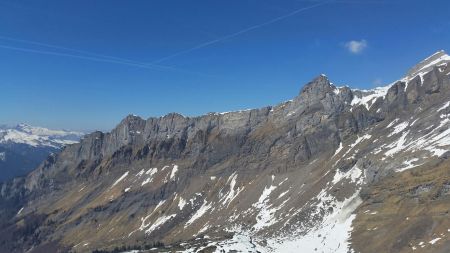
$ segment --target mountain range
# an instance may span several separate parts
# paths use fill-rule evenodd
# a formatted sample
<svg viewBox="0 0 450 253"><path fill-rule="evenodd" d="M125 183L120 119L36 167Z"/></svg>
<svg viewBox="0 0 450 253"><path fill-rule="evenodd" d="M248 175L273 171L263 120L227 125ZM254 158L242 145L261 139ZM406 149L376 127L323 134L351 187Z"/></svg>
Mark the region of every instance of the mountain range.
<svg viewBox="0 0 450 253"><path fill-rule="evenodd" d="M22 176L38 166L52 153L57 153L64 146L78 142L83 133L63 130L51 130L46 128L30 126L26 124L20 124L14 127L4 126L0 126L0 181L4 181L18 176Z"/></svg>
<svg viewBox="0 0 450 253"><path fill-rule="evenodd" d="M67 145L57 154L51 155L40 165L26 176L10 180L0 185L0 252L269 252L450 252L450 56L440 50L414 66L404 77L384 87L366 90L334 85L326 75L320 75L305 85L294 99L272 106L249 110L189 117L174 113L162 117L143 119L134 115L127 116L110 133L94 132L86 135L77 143Z"/></svg>

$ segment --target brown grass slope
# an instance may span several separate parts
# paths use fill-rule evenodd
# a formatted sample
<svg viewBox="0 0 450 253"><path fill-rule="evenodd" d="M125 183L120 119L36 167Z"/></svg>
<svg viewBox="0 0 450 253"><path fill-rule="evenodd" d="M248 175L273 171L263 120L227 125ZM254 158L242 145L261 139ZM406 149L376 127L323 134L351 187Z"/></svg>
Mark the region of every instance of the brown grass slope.
<svg viewBox="0 0 450 253"><path fill-rule="evenodd" d="M365 253L386 252L400 253L405 252L450 252L450 160L441 160L429 165L399 173L392 174L375 184L363 194L365 200L358 210L356 218L353 224L352 243L356 251ZM433 244L429 242L433 240L438 240Z"/></svg>

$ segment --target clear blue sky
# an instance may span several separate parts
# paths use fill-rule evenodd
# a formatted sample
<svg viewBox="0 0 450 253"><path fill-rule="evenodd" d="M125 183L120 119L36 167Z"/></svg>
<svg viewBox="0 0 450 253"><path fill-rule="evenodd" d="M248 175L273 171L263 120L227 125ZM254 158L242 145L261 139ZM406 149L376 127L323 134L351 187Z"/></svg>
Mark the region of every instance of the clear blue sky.
<svg viewBox="0 0 450 253"><path fill-rule="evenodd" d="M369 88L398 79L415 63L440 49L448 51L450 43L450 0L338 0L325 2L321 0L231 0L227 1L209 0L156 0L148 1L82 0L72 1L0 0L0 123L11 124L22 122L45 127L75 129L112 129L126 114L135 113L145 118L175 112L192 116L214 111L227 111L272 105L296 96L303 85L321 73L326 73L335 84L344 84L357 88Z"/></svg>

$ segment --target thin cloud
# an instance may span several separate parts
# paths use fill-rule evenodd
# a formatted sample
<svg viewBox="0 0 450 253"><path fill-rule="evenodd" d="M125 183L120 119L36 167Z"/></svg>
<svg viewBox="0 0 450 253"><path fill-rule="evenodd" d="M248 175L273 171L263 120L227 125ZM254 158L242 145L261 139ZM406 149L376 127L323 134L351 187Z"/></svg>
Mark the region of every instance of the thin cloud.
<svg viewBox="0 0 450 253"><path fill-rule="evenodd" d="M358 41L356 40L349 41L344 44L344 47L347 48L348 51L353 54L359 54L363 52L368 46L368 45L367 41L363 39L363 40Z"/></svg>
<svg viewBox="0 0 450 253"><path fill-rule="evenodd" d="M375 79L372 83L373 85L377 87L383 85L384 84L382 79L380 78Z"/></svg>

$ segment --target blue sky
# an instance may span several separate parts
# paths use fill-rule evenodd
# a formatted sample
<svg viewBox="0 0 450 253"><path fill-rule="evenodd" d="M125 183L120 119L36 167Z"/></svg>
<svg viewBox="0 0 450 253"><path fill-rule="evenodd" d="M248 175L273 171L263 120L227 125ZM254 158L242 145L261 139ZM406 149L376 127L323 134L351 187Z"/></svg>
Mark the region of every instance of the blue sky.
<svg viewBox="0 0 450 253"><path fill-rule="evenodd" d="M337 0L333 1L313 0L231 0L227 1L207 0L158 0L146 1L84 0L72 1L0 0L0 123L11 124L22 122L41 126L79 130L112 129L126 114L135 113L145 118L175 112L193 116L215 111L228 111L273 105L296 96L303 85L321 73L326 73L335 84L344 84L357 88L367 88L389 83L401 77L413 65L441 48L449 52L450 38L450 1L444 0L427 1L423 0Z"/></svg>

